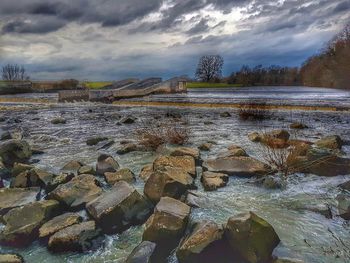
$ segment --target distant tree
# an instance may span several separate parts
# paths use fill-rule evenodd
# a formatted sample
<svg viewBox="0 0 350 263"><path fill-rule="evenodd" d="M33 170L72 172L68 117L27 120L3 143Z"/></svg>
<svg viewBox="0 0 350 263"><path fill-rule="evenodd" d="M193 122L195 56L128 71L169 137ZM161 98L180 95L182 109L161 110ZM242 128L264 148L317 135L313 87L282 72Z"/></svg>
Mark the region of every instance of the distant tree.
<svg viewBox="0 0 350 263"><path fill-rule="evenodd" d="M221 78L222 74L222 69L224 62L223 58L219 55L205 55L207 56L202 56L199 61L196 72L196 77L197 79L202 81L207 82L215 81Z"/></svg>
<svg viewBox="0 0 350 263"><path fill-rule="evenodd" d="M20 81L29 80L29 76L26 75L26 71L24 67L16 64L8 64L2 67L2 79L6 81Z"/></svg>

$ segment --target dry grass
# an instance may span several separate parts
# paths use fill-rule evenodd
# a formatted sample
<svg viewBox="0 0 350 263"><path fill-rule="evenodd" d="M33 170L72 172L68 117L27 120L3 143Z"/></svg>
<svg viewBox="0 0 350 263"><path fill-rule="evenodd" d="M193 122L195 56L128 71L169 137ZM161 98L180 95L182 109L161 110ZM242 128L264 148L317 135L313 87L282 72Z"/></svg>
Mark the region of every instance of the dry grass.
<svg viewBox="0 0 350 263"><path fill-rule="evenodd" d="M187 143L189 139L190 135L190 128L176 120L171 121L167 120L154 120L147 123L143 123L141 127L137 128L135 133L137 142L141 145L148 149L152 150L156 150L160 146L167 143L172 144L179 145L183 145Z"/></svg>
<svg viewBox="0 0 350 263"><path fill-rule="evenodd" d="M267 106L265 103L261 104L256 104L252 102L248 102L248 103L239 107L239 110L238 114L240 119L245 121L250 120L255 120L260 121L271 118L271 113L268 109L267 111Z"/></svg>

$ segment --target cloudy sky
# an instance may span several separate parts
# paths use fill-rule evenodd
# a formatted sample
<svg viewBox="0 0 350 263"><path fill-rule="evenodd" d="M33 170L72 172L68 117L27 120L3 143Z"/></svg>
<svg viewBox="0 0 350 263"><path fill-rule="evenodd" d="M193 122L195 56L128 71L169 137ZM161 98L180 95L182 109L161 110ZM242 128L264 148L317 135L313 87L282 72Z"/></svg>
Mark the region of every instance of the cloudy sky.
<svg viewBox="0 0 350 263"><path fill-rule="evenodd" d="M159 76L164 78L184 74L193 76L199 56L206 54L220 54L225 58L224 73L228 74L246 64L253 66L259 64L268 65L275 64L291 66L298 66L309 56L316 52L350 20L350 0L0 0L0 64L15 63L24 64L33 79L48 79L73 78L95 80L111 80L129 77L138 77Z"/></svg>

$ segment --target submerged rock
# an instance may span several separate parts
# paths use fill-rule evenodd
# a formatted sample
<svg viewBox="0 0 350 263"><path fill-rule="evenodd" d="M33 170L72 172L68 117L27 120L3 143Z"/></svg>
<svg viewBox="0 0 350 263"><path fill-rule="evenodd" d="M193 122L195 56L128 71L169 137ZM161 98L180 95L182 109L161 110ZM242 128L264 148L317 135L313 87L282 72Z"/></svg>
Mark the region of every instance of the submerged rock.
<svg viewBox="0 0 350 263"><path fill-rule="evenodd" d="M227 183L229 179L228 175L222 173L204 172L201 178L202 183L205 190L208 191L213 191L218 189L219 188L226 186Z"/></svg>
<svg viewBox="0 0 350 263"><path fill-rule="evenodd" d="M121 181L125 181L129 183L134 182L135 180L135 176L131 170L127 168L123 168L115 172L106 172L104 175L105 178L108 184L113 185L118 182Z"/></svg>
<svg viewBox="0 0 350 263"><path fill-rule="evenodd" d="M341 138L337 135L331 135L333 136L329 136L322 138L319 140L315 142L315 145L320 148L335 149L341 149L344 143Z"/></svg>
<svg viewBox="0 0 350 263"><path fill-rule="evenodd" d="M255 159L251 157L246 157L242 156L240 157L232 157L212 159L206 160L203 164L203 169L212 172L222 173L230 175L248 177L266 175L271 169L265 164L260 161Z"/></svg>
<svg viewBox="0 0 350 263"><path fill-rule="evenodd" d="M271 262L274 263L305 263L301 260L296 259L284 258L279 258L275 259Z"/></svg>
<svg viewBox="0 0 350 263"><path fill-rule="evenodd" d="M22 257L23 256L21 256L17 254L0 254L0 262L3 263L23 263L24 261Z"/></svg>
<svg viewBox="0 0 350 263"><path fill-rule="evenodd" d="M304 129L308 128L308 126L302 123L298 122L295 122L291 124L290 127L292 129Z"/></svg>
<svg viewBox="0 0 350 263"><path fill-rule="evenodd" d="M51 123L55 125L60 124L66 124L67 121L65 121L67 120L61 117L58 117L53 119L52 118Z"/></svg>
<svg viewBox="0 0 350 263"><path fill-rule="evenodd" d="M220 117L227 118L227 117L231 117L231 114L228 112L222 112L221 114L220 112Z"/></svg>
<svg viewBox="0 0 350 263"><path fill-rule="evenodd" d="M125 262L126 263L150 263L154 262L152 259L156 246L156 244L152 242L148 241L143 241L136 247L133 250Z"/></svg>
<svg viewBox="0 0 350 263"><path fill-rule="evenodd" d="M48 195L49 199L54 199L72 208L78 208L85 205L88 202L94 199L99 196L102 192L102 190L99 186L99 184L95 177L91 175L78 175L68 182L60 185L55 189Z"/></svg>
<svg viewBox="0 0 350 263"><path fill-rule="evenodd" d="M190 234L182 241L178 249L176 254L178 259L180 263L209 263L217 261L220 256L220 262L233 262L233 255L229 255L231 250L226 240L223 240L223 229L214 222L210 221L204 221L194 225L194 227Z"/></svg>
<svg viewBox="0 0 350 263"><path fill-rule="evenodd" d="M162 170L166 167L172 167L181 169L186 172L194 178L196 177L196 171L195 160L193 157L189 156L159 156L153 163L153 169L154 171L158 170Z"/></svg>
<svg viewBox="0 0 350 263"><path fill-rule="evenodd" d="M338 202L338 210L339 216L345 219L346 220L350 220L350 196L345 194L339 194L336 198L336 199Z"/></svg>
<svg viewBox="0 0 350 263"><path fill-rule="evenodd" d="M138 145L137 145L133 143L129 143L124 145L123 144L122 148L121 148L117 150L117 154L120 154L121 155L136 151L139 149Z"/></svg>
<svg viewBox="0 0 350 263"><path fill-rule="evenodd" d="M44 224L40 227L39 232L39 237L42 238L48 237L62 229L66 228L67 227L81 222L82 218L79 214L75 213L66 213L55 217Z"/></svg>
<svg viewBox="0 0 350 263"><path fill-rule="evenodd" d="M229 218L225 228L225 235L230 244L231 248L244 260L250 263L263 263L271 260L272 253L275 247L279 244L280 240L272 226L267 222L252 212L242 214Z"/></svg>
<svg viewBox="0 0 350 263"><path fill-rule="evenodd" d="M120 121L121 123L126 124L133 124L136 120L138 118L131 116L125 116L127 117L123 117Z"/></svg>
<svg viewBox="0 0 350 263"><path fill-rule="evenodd" d="M210 151L213 145L212 143L205 143L201 144L198 148L199 150L204 151Z"/></svg>
<svg viewBox="0 0 350 263"><path fill-rule="evenodd" d="M13 208L19 207L35 201L37 196L39 192L39 188L24 189L14 188L2 188L4 189L0 189L0 215L2 215L6 213Z"/></svg>
<svg viewBox="0 0 350 263"><path fill-rule="evenodd" d="M54 200L47 200L31 203L11 210L3 216L3 220L5 223L5 227L0 234L0 243L16 247L29 245L30 243L38 237L38 230L40 226L59 213L60 209L59 203Z"/></svg>
<svg viewBox="0 0 350 263"><path fill-rule="evenodd" d="M183 203L179 201L172 198L167 197L163 197L159 202L156 207L153 214L147 221L145 224L145 230L143 234L143 240L147 240L156 243L157 245L155 252L156 258L156 262L164 262L166 257L170 254L170 251L176 247L184 233L189 219L190 211L190 207Z"/></svg>
<svg viewBox="0 0 350 263"><path fill-rule="evenodd" d="M86 221L88 222L83 222L79 224L75 224L59 231L54 234L50 238L48 242L48 249L53 252L64 252L69 251L76 252L74 251L81 252L86 251L90 249L94 246L94 240L100 236L100 230L96 228L94 221Z"/></svg>
<svg viewBox="0 0 350 263"><path fill-rule="evenodd" d="M115 172L119 169L119 165L117 161L111 156L106 154L101 154L98 158L96 166L96 170L97 174L102 176L107 172Z"/></svg>
<svg viewBox="0 0 350 263"><path fill-rule="evenodd" d="M0 143L0 156L4 165L8 167L12 167L15 162L24 162L28 161L32 154L29 144L24 140L17 140L11 139L13 140L8 140Z"/></svg>
<svg viewBox="0 0 350 263"><path fill-rule="evenodd" d="M86 207L90 215L93 217L104 232L109 233L120 232L128 228L129 226L141 224L146 220L151 213L152 205L140 194L134 188L124 181L122 181L115 184L113 188L109 191L104 193L96 199L88 203Z"/></svg>
<svg viewBox="0 0 350 263"><path fill-rule="evenodd" d="M93 146L99 143L100 142L108 140L108 138L106 137L91 137L93 138L88 138L86 142L87 145L89 146Z"/></svg>
<svg viewBox="0 0 350 263"><path fill-rule="evenodd" d="M166 167L161 170L157 170L152 173L146 183L144 189L144 193L152 202L157 203L161 198L166 196L178 199L189 189L193 189L193 179L185 170L177 168L171 167Z"/></svg>

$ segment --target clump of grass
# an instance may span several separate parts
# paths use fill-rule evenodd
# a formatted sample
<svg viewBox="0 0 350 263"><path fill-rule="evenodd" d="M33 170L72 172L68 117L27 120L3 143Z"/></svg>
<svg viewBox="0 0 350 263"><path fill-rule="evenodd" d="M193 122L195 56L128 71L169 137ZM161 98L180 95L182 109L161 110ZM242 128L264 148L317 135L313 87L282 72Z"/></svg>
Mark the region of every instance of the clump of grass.
<svg viewBox="0 0 350 263"><path fill-rule="evenodd" d="M256 104L252 102L248 102L247 104L243 105L239 108L238 114L240 119L245 121L250 120L254 120L261 121L266 119L270 119L272 117L272 113L268 110L267 111L267 107L266 103L258 104Z"/></svg>
<svg viewBox="0 0 350 263"><path fill-rule="evenodd" d="M182 145L186 144L188 142L190 135L190 131L188 127L184 125L177 121L172 122L161 120L154 120L147 123L142 124L142 127L137 128L135 133L136 135L136 141L141 145L147 149L152 150L156 150L160 146L169 143L169 144Z"/></svg>

